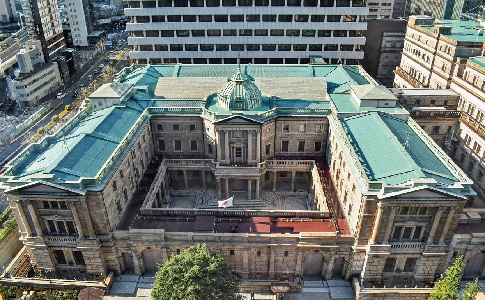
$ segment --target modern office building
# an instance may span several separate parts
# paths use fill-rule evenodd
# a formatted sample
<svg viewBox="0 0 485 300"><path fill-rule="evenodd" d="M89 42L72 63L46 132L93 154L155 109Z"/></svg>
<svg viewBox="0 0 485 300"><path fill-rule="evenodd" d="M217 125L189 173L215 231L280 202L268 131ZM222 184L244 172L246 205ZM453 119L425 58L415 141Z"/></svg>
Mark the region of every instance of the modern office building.
<svg viewBox="0 0 485 300"><path fill-rule="evenodd" d="M269 291L272 284L287 284L293 291L301 289L301 282L292 279L307 275L352 280L362 299L393 297L387 286L416 287L405 292L424 300L433 281L457 255L466 254L465 276L474 276L484 268L483 238L471 239L470 235L481 230L481 219L463 209L469 197L474 195L472 182L410 116L389 90L379 85L359 66L325 65L252 65L133 65L119 73L115 82L104 85L90 96L84 108L56 134L30 146L4 167L1 182L17 218L24 243L36 272L48 277L103 279L109 272L142 274L156 270L157 266L193 243L206 243L226 260L242 278L251 279L253 290ZM234 198L234 207L218 208L216 200Z"/></svg>
<svg viewBox="0 0 485 300"><path fill-rule="evenodd" d="M382 84L388 87L392 87L394 80L394 71L401 61L401 54L404 44L404 39L407 21L399 19L380 19L378 20L367 20L367 30L363 33L367 43L363 46L364 56L362 61L362 65L367 72L372 76L382 82Z"/></svg>
<svg viewBox="0 0 485 300"><path fill-rule="evenodd" d="M48 62L53 57L60 55L65 48L65 43L63 35L62 22L59 12L59 8L56 0L40 1L42 0L22 0L23 14L24 14L26 23L29 29L29 33L32 38L41 41L44 57Z"/></svg>
<svg viewBox="0 0 485 300"><path fill-rule="evenodd" d="M366 17L366 19L387 19L392 18L393 14L393 10L394 2L393 0L377 0L375 1L369 1L368 0L367 5L369 9L369 13Z"/></svg>
<svg viewBox="0 0 485 300"><path fill-rule="evenodd" d="M311 56L322 56L327 63L341 63L354 64L364 56L360 48L365 42L363 32L366 28L366 23L362 21L368 14L368 9L362 0L228 0L191 0L175 1L171 0L153 1L129 0L124 14L132 19L126 26L131 35L127 42L132 48L129 56L138 63L183 63L206 64L237 63L238 57L242 63L282 63L289 64L308 63Z"/></svg>
<svg viewBox="0 0 485 300"><path fill-rule="evenodd" d="M484 122L485 102L484 85L485 75L484 60L483 56L476 56L483 53L485 38L483 34L483 28L479 22L468 20L437 20L424 16L412 16L408 23L403 54L401 63L395 72L396 76L394 84L399 88L428 88L451 89L460 97L457 110L461 113L459 127L455 128L448 145L441 144L441 146L449 148L448 153L475 182L474 187L478 194L476 201L478 205L485 206L485 192L484 188L485 160L484 152L485 146ZM447 101L430 103L430 106L447 108L450 103L448 99L442 98Z"/></svg>
<svg viewBox="0 0 485 300"><path fill-rule="evenodd" d="M88 35L93 31L94 21L91 17L89 9L89 2L86 0L81 1L75 0L69 0L65 2L67 12L69 16L69 26L70 24L72 42L74 46L89 47L88 39Z"/></svg>
<svg viewBox="0 0 485 300"><path fill-rule="evenodd" d="M12 0L0 0L0 23L9 23L15 21L13 20L17 18L17 11L15 6L15 2Z"/></svg>
<svg viewBox="0 0 485 300"><path fill-rule="evenodd" d="M439 0L435 1L419 0L409 0L406 6L406 16L417 15L426 15L431 16L437 19L448 19L459 20L463 11L463 8L465 0Z"/></svg>

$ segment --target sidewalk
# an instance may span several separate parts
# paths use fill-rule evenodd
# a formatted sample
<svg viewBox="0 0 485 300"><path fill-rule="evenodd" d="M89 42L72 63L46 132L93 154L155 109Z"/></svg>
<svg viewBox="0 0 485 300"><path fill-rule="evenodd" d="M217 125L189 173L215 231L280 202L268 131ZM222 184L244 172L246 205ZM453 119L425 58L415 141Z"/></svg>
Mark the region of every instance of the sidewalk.
<svg viewBox="0 0 485 300"><path fill-rule="evenodd" d="M301 293L291 293L285 294L284 300L352 300L356 298L353 290L352 290L350 282L341 279L333 280L310 279L305 281ZM153 273L146 276L130 275L122 275L115 278L114 282L109 294L103 297L104 300L122 300L135 299L146 300L151 299L150 295L155 279ZM254 293L254 300L275 300L276 296L271 293ZM251 300L251 293L241 293L245 300Z"/></svg>

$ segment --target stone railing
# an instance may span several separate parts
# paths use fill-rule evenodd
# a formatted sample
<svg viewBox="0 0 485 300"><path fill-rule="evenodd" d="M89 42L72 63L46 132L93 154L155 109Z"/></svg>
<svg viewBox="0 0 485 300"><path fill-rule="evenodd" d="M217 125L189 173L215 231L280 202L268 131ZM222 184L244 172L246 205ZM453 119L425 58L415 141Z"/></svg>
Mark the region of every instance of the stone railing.
<svg viewBox="0 0 485 300"><path fill-rule="evenodd" d="M421 251L425 249L425 243L402 243L396 244L390 243L391 249L395 249L404 250L406 249L411 250L417 250L421 252Z"/></svg>
<svg viewBox="0 0 485 300"><path fill-rule="evenodd" d="M302 167L310 169L312 169L316 161L312 160L266 160L265 163L267 169L283 168Z"/></svg>
<svg viewBox="0 0 485 300"><path fill-rule="evenodd" d="M215 164L213 159L164 159L162 165L163 165L167 168L173 168L192 167L203 167L214 168Z"/></svg>
<svg viewBox="0 0 485 300"><path fill-rule="evenodd" d="M158 191L165 176L167 168L165 167L164 160L157 170L157 173L150 187L148 192L142 205L142 207L151 207Z"/></svg>
<svg viewBox="0 0 485 300"><path fill-rule="evenodd" d="M416 118L424 117L425 118L460 118L461 112L454 110L451 111L449 110L438 111L434 110L426 110L412 111L411 109L410 113L411 117Z"/></svg>
<svg viewBox="0 0 485 300"><path fill-rule="evenodd" d="M177 216L186 216L209 215L220 217L261 217L284 218L329 218L328 212L313 211L301 210L303 211L295 210L291 211L283 210L242 210L220 209L200 209L178 208L150 208L142 207L140 210L141 215Z"/></svg>

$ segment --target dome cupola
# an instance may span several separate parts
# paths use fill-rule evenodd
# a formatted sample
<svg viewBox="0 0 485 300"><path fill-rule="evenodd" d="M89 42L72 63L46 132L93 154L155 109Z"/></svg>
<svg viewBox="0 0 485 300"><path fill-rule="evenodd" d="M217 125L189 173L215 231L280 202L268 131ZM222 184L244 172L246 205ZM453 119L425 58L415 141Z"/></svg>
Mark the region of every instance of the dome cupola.
<svg viewBox="0 0 485 300"><path fill-rule="evenodd" d="M232 77L228 79L228 83L219 92L217 100L217 105L228 110L250 110L262 106L261 92L255 84L253 79L249 76L241 72L239 67L238 70Z"/></svg>

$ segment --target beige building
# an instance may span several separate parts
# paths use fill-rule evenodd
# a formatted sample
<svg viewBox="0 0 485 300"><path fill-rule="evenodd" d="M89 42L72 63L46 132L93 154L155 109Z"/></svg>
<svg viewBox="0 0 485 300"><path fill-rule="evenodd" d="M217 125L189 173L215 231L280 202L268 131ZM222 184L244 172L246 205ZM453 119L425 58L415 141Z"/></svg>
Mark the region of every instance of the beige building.
<svg viewBox="0 0 485 300"><path fill-rule="evenodd" d="M359 66L206 65L140 65L124 69L113 83L102 87L90 97L89 105L54 136L30 146L7 165L1 179L19 224L22 237L36 271L48 277L103 279L109 272L142 274L155 271L159 264L194 243L206 243L226 260L242 278L253 280L254 287L268 291L272 283L289 280L293 291L302 287L295 278L308 275L351 280L359 287L361 299L372 299L376 293L386 298L388 291L385 286L413 286L425 298L432 283L444 270L458 250L468 255L468 246L477 242L466 235L480 228L476 213L463 217L463 208L473 194L472 182L414 120L388 89L379 85ZM234 207L220 209L216 201L234 196ZM480 258L470 254L476 262L463 271L474 275ZM464 235L453 235L461 229Z"/></svg>
<svg viewBox="0 0 485 300"><path fill-rule="evenodd" d="M426 114L434 114L426 121L431 124L437 120L434 116L445 116L448 121L460 114L460 118L456 126L449 122L445 124L437 124L433 126L433 131L438 130L437 135L448 134L448 145L442 140L441 146L446 147L449 154L474 182L474 189L478 194L475 204L480 207L485 207L485 194L483 176L485 172L485 160L484 149L485 145L484 124L485 101L484 87L485 77L484 58L476 55L482 54L485 38L483 34L483 27L481 23L469 20L437 20L424 16L412 16L408 23L402 60L400 66L396 69L394 85L399 88L427 88L450 89L460 97L457 104L455 97L445 97L416 105L424 107L431 106L434 112L419 112L424 118ZM437 96L445 92L436 91ZM451 110L438 112L439 109Z"/></svg>

